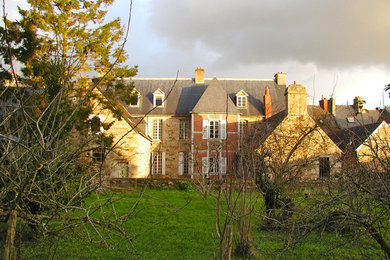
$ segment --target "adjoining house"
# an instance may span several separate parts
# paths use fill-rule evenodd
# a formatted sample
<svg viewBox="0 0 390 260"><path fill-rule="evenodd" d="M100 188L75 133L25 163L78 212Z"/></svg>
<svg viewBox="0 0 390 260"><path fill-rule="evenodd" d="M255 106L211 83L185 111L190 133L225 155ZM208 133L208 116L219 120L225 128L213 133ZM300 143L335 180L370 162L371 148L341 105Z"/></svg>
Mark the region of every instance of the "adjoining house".
<svg viewBox="0 0 390 260"><path fill-rule="evenodd" d="M95 160L103 160L103 156L107 156L104 158L105 166L105 174L111 178L145 178L149 175L150 167L150 151L152 143L152 139L142 130L146 127L143 122L137 121L129 115L123 105L118 102L111 100L114 104L122 113L121 121L113 116L111 111L100 104L96 102L93 110L95 114L103 124L109 124L110 128L108 130L100 129L105 135L111 135L113 138L113 143L114 149L108 153L100 148L94 151L92 155ZM107 99L103 95L102 99Z"/></svg>
<svg viewBox="0 0 390 260"><path fill-rule="evenodd" d="M360 162L376 171L383 171L383 169L388 169L390 164L389 156L390 152L390 127L384 120L380 123L376 123L358 126L350 128L344 129L331 135L331 137L334 141L342 150L346 158L348 158L348 163L353 163Z"/></svg>
<svg viewBox="0 0 390 260"><path fill-rule="evenodd" d="M325 111L329 112L333 117L339 129L344 129L359 126L375 123L377 122L380 116L382 111L378 108L374 110L370 110L365 108L365 102L362 97L356 96L353 101L353 105L336 105L336 102L334 98L327 99L322 97L319 103L320 107Z"/></svg>
<svg viewBox="0 0 390 260"><path fill-rule="evenodd" d="M340 157L342 152L338 146L334 143L323 129L315 121L308 113L307 108L307 96L306 89L301 85L295 83L287 87L286 92L286 110L275 116L276 118L271 117L266 121L274 125L267 136L261 147L263 153L267 154L267 162L276 172L272 174L283 174L285 178L294 178L315 179L332 176L340 169Z"/></svg>
<svg viewBox="0 0 390 260"><path fill-rule="evenodd" d="M345 113L355 106L336 106L334 99L320 101L320 106L307 106L307 95L304 87L295 83L286 88L286 74L281 72L276 73L273 79L232 79L204 78L204 69L197 67L194 78L132 78L126 80L134 82L138 99L128 106L118 100L117 105L122 108L125 121L106 131L122 142L114 160L122 166L115 170L108 169L108 176L113 177L143 178L149 175L174 178L221 175L234 171L238 153L242 144L244 135L249 133L248 129L255 126L259 129L265 126L267 130L263 145L276 152L275 145L283 146L287 152L296 141L300 142L299 148L294 150L294 155L289 158L293 162L309 158L310 164L301 175L306 178L315 179L329 176L337 169L336 162L342 151L329 136L331 132L349 127L349 114ZM361 116L364 124L378 116L370 113ZM132 138L124 139L119 137L134 127L138 131L131 131ZM352 115L359 120L359 115L355 111ZM303 134L304 140L299 141Z"/></svg>

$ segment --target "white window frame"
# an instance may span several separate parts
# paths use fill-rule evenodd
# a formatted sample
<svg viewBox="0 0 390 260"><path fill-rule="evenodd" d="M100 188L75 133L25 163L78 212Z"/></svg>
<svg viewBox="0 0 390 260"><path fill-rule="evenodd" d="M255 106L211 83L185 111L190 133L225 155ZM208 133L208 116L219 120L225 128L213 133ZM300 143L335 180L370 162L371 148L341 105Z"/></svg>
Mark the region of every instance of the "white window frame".
<svg viewBox="0 0 390 260"><path fill-rule="evenodd" d="M236 96L236 101L238 109L239 108L246 108L247 106L247 97L243 95L238 95L240 96Z"/></svg>
<svg viewBox="0 0 390 260"><path fill-rule="evenodd" d="M179 152L178 155L178 175L189 175L190 173L190 163L189 165L190 159L190 154L186 152Z"/></svg>
<svg viewBox="0 0 390 260"><path fill-rule="evenodd" d="M189 120L185 119L180 119L179 122L179 139L181 140L185 140L189 139L189 124L190 126Z"/></svg>
<svg viewBox="0 0 390 260"><path fill-rule="evenodd" d="M240 90L236 95L236 104L237 108L247 108L248 102L248 98L247 100L248 95L244 90Z"/></svg>
<svg viewBox="0 0 390 260"><path fill-rule="evenodd" d="M162 128L163 120L161 119L155 119L157 120L153 120L153 127L152 131L153 129L152 138L155 140L161 140L162 136Z"/></svg>
<svg viewBox="0 0 390 260"><path fill-rule="evenodd" d="M153 94L153 103L154 107L164 107L165 99L164 101L165 97L165 94ZM159 105L157 105L157 98L161 98L161 104Z"/></svg>
<svg viewBox="0 0 390 260"><path fill-rule="evenodd" d="M202 173L206 175L211 174L219 174L219 172L222 174L226 174L226 167L227 169L226 161L227 163L226 157L220 157L218 160L218 164L217 164L214 162L218 159L215 157L202 157ZM211 170L210 168L211 166Z"/></svg>
<svg viewBox="0 0 390 260"><path fill-rule="evenodd" d="M151 161L151 174L154 175L165 175L165 152L152 152L151 155L152 156Z"/></svg>
<svg viewBox="0 0 390 260"><path fill-rule="evenodd" d="M216 159L218 158L213 157L209 157L209 173L212 174L218 174L219 172L220 165L219 164L219 160Z"/></svg>
<svg viewBox="0 0 390 260"><path fill-rule="evenodd" d="M203 120L202 139L208 139L221 140L226 139L226 120L215 119L212 119L208 120ZM217 127L214 126L218 125L217 126Z"/></svg>
<svg viewBox="0 0 390 260"><path fill-rule="evenodd" d="M220 139L220 120L209 120L209 139Z"/></svg>
<svg viewBox="0 0 390 260"><path fill-rule="evenodd" d="M247 120L243 120L239 122L240 134L241 139L247 134L248 128L248 122Z"/></svg>

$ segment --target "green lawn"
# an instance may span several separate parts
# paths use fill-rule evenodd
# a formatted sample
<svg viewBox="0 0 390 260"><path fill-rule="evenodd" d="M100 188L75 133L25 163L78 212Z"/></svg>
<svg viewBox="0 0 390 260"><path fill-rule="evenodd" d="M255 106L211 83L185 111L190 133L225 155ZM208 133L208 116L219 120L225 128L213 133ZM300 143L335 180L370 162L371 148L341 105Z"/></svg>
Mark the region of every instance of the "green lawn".
<svg viewBox="0 0 390 260"><path fill-rule="evenodd" d="M48 237L41 240L30 240L24 243L21 250L23 258L46 258L54 255L54 258L84 259L88 258L97 259L210 259L214 257L215 215L215 200L211 195L207 201L202 200L200 193L194 190L184 191L169 189L155 189L151 188L146 190L137 208L137 214L126 223L126 228L129 236L135 236L131 243L117 237L112 240L107 239L116 246L109 249L101 243L90 243L86 237L82 227L75 228L75 232L69 230L64 232L56 239ZM371 239L360 239L353 243L342 244L352 238L348 236L339 236L329 233L310 235L301 245L286 251L281 251L284 247L282 240L284 235L280 232L259 230L258 228L261 222L261 214L255 214L253 220L252 236L256 258L275 259L306 259L327 258L346 259L367 258L376 259L383 258L381 251ZM132 208L140 193L127 191L115 194L115 198L122 198L115 203L118 214ZM258 205L257 212L262 212L261 201ZM97 196L93 196L86 203L92 203ZM1 236L5 235L3 224ZM104 194L100 197L109 197Z"/></svg>

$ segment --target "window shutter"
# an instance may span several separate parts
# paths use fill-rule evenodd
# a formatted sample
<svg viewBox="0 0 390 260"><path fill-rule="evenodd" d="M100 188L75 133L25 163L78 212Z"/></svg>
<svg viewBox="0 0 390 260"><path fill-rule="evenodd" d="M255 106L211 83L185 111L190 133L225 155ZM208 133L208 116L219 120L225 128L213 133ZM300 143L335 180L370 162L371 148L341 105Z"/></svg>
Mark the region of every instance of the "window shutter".
<svg viewBox="0 0 390 260"><path fill-rule="evenodd" d="M183 175L184 167L184 154L183 152L179 152L178 155L178 175Z"/></svg>
<svg viewBox="0 0 390 260"><path fill-rule="evenodd" d="M165 152L162 152L162 175L165 175Z"/></svg>
<svg viewBox="0 0 390 260"><path fill-rule="evenodd" d="M209 170L209 164L208 157L203 157L202 160L202 173L204 174L208 174Z"/></svg>
<svg viewBox="0 0 390 260"><path fill-rule="evenodd" d="M154 171L155 165L154 167L155 154L153 151L151 154L151 175L155 174L154 173Z"/></svg>
<svg viewBox="0 0 390 260"><path fill-rule="evenodd" d="M220 164L221 172L222 174L226 174L226 157L222 157L221 159L220 157Z"/></svg>
<svg viewBox="0 0 390 260"><path fill-rule="evenodd" d="M226 120L221 120L220 127L221 139L226 139Z"/></svg>
<svg viewBox="0 0 390 260"><path fill-rule="evenodd" d="M202 133L203 134L202 139L208 139L209 137L209 129L208 120L203 120L203 124Z"/></svg>

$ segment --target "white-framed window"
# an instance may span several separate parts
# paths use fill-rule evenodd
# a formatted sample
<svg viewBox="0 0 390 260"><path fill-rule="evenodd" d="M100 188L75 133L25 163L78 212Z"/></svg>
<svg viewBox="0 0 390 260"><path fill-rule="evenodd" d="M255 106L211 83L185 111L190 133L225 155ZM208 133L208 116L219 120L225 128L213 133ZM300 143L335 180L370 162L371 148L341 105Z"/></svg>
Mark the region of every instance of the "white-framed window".
<svg viewBox="0 0 390 260"><path fill-rule="evenodd" d="M239 122L240 132L240 136L241 138L245 137L246 133L247 135L248 126L248 122L247 120L243 120Z"/></svg>
<svg viewBox="0 0 390 260"><path fill-rule="evenodd" d="M154 93L153 91L153 103L154 107L163 107L165 102L165 94L161 89L157 89Z"/></svg>
<svg viewBox="0 0 390 260"><path fill-rule="evenodd" d="M245 96L238 96L236 97L237 101L237 107L242 108L246 107L247 105L247 97Z"/></svg>
<svg viewBox="0 0 390 260"><path fill-rule="evenodd" d="M213 119L211 120L203 120L203 124L202 137L204 139L226 139L226 120Z"/></svg>
<svg viewBox="0 0 390 260"><path fill-rule="evenodd" d="M247 106L247 99L248 95L244 90L240 90L236 95L236 106L239 108L246 108Z"/></svg>
<svg viewBox="0 0 390 260"><path fill-rule="evenodd" d="M151 164L152 166L152 172L151 170L152 175L165 175L165 152L152 152Z"/></svg>
<svg viewBox="0 0 390 260"><path fill-rule="evenodd" d="M180 120L179 123L179 138L180 140L184 140L189 139L189 120L185 119L186 120Z"/></svg>
<svg viewBox="0 0 390 260"><path fill-rule="evenodd" d="M163 106L164 95L154 95L154 106L158 107L159 106Z"/></svg>
<svg viewBox="0 0 390 260"><path fill-rule="evenodd" d="M186 152L179 152L178 155L178 174L181 175L188 175L189 173L189 172L190 154Z"/></svg>
<svg viewBox="0 0 390 260"><path fill-rule="evenodd" d="M219 139L220 137L220 121L218 120L210 120L209 123L209 139Z"/></svg>
<svg viewBox="0 0 390 260"><path fill-rule="evenodd" d="M222 174L226 174L226 157L220 157L222 158L214 157L203 157L202 160L202 170L203 174L216 174L220 173Z"/></svg>
<svg viewBox="0 0 390 260"><path fill-rule="evenodd" d="M152 134L153 139L157 140L161 140L162 134L162 122L164 122L160 119L158 120L153 120L153 136Z"/></svg>
<svg viewBox="0 0 390 260"><path fill-rule="evenodd" d="M216 174L214 173L219 173L219 160L217 158L211 157L209 159L209 173Z"/></svg>

